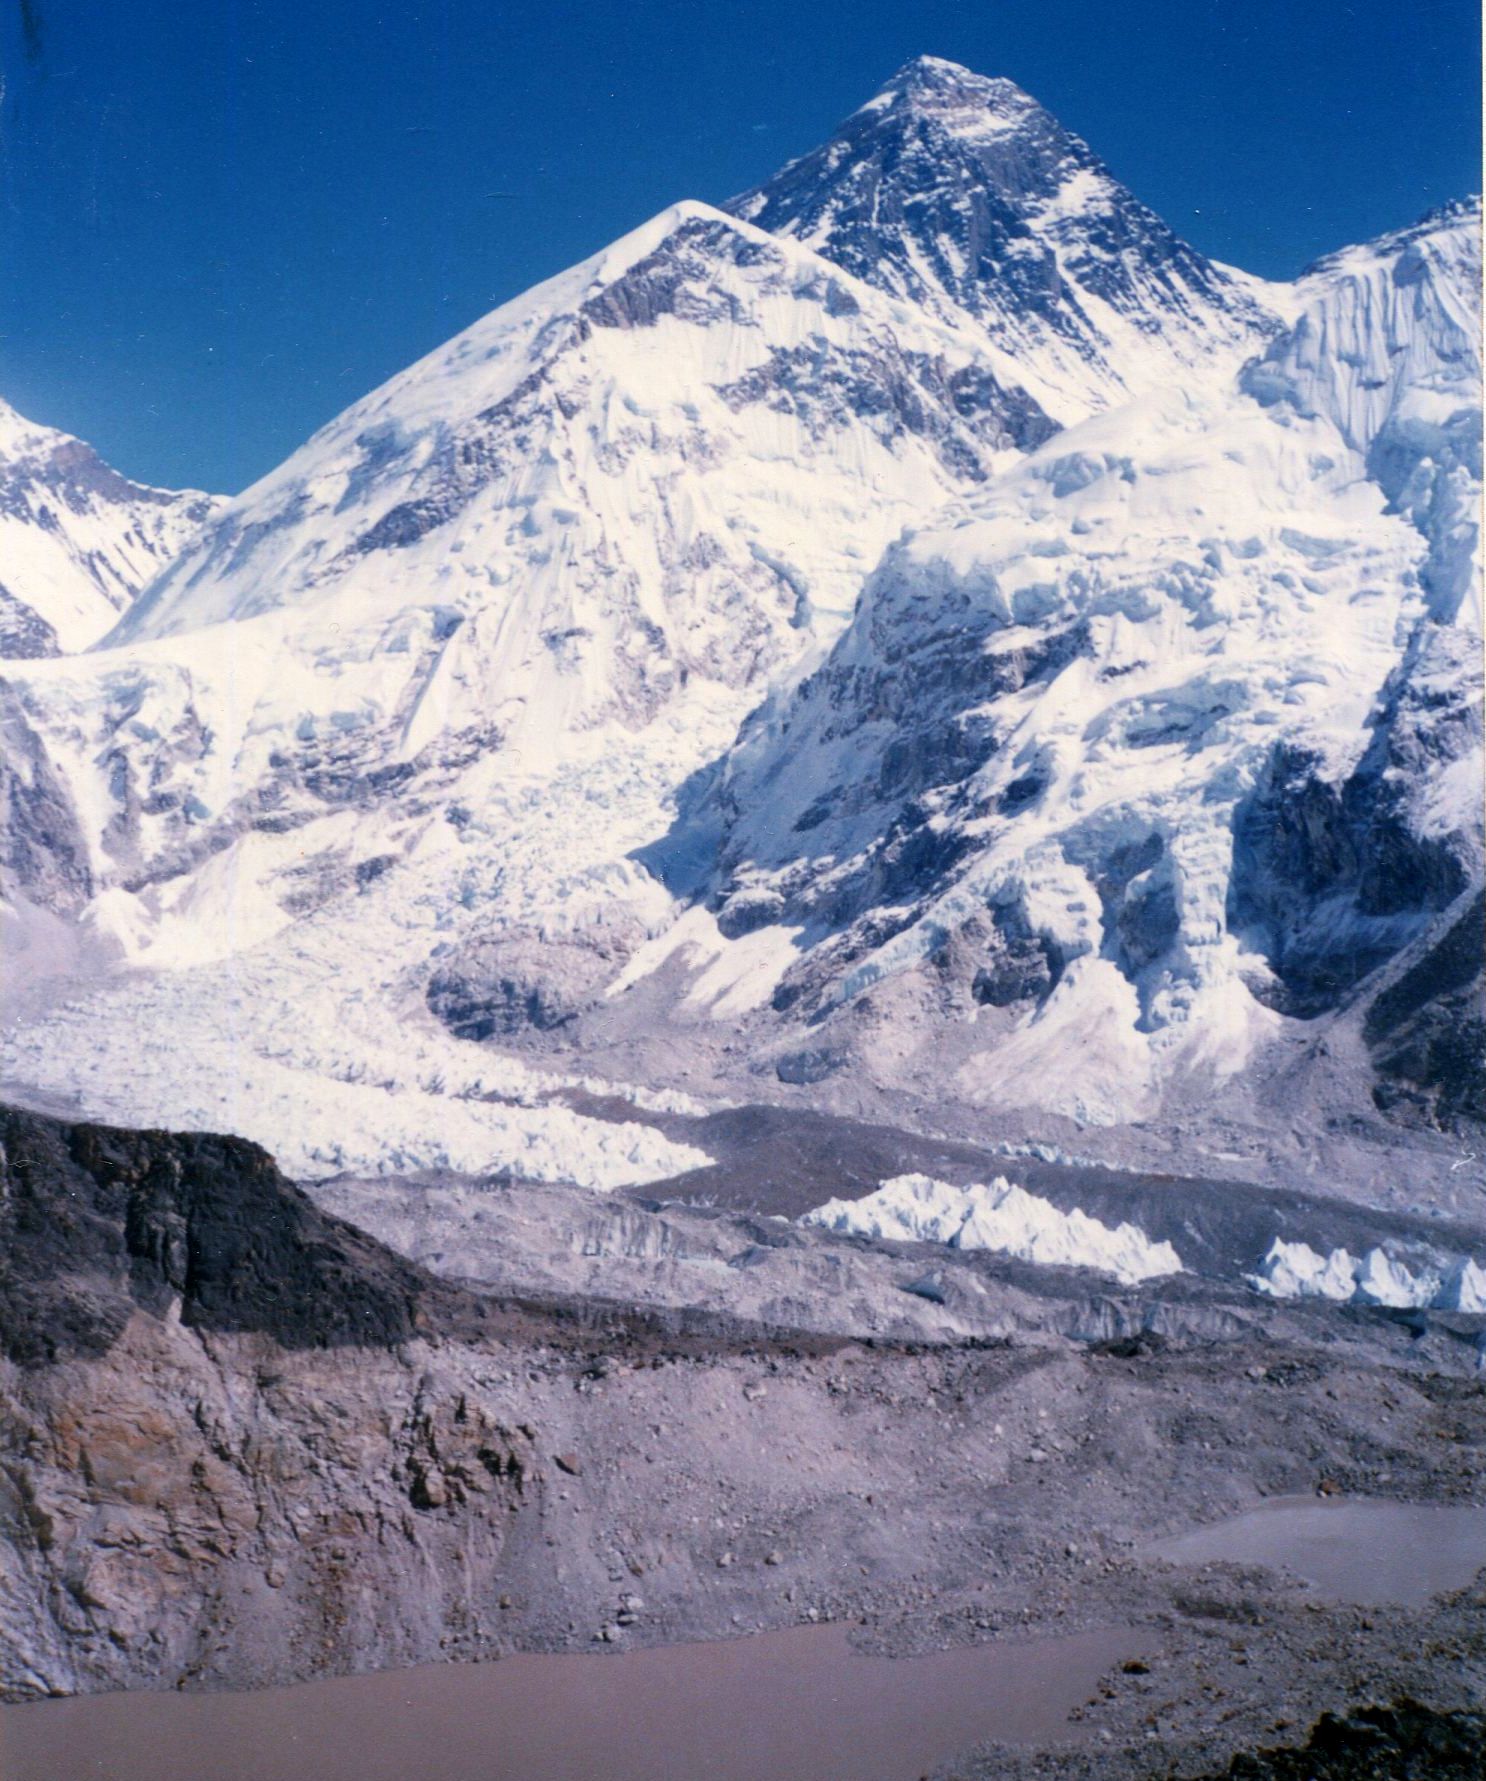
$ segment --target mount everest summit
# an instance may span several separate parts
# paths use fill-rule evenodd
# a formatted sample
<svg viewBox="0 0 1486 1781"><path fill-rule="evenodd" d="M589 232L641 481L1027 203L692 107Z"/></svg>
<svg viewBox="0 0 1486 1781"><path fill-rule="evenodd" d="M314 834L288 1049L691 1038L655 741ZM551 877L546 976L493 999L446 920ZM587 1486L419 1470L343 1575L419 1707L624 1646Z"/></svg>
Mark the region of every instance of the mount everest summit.
<svg viewBox="0 0 1486 1781"><path fill-rule="evenodd" d="M345 412L260 483L192 524L105 639L49 622L67 655L3 664L0 829L8 971L0 1072L13 1087L123 1121L240 1131L302 1175L444 1166L606 1186L679 1174L698 1154L640 1112L782 1098L1024 1138L1283 1177L1331 1158L1376 1175L1404 1153L1442 1174L1482 1105L1479 205L1462 202L1275 285L1211 263L1177 237L1020 89L927 57L909 65L819 148L723 210L686 202L491 315ZM633 1120L581 1111L577 1089L627 1095Z"/></svg>

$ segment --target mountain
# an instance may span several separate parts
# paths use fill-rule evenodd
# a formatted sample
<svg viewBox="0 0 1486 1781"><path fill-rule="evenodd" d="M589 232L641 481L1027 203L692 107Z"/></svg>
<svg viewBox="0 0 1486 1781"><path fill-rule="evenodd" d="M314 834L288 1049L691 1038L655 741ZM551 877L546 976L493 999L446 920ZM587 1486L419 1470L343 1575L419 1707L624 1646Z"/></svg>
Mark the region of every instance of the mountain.
<svg viewBox="0 0 1486 1781"><path fill-rule="evenodd" d="M33 658L89 648L111 628L139 591L183 546L220 502L194 491L164 491L131 482L108 467L87 444L60 432L33 424L0 401L0 659Z"/></svg>
<svg viewBox="0 0 1486 1781"><path fill-rule="evenodd" d="M699 205L683 205L492 316L342 415L278 470L220 512L117 624L98 660L52 667L13 681L17 726L35 725L50 764L71 749L78 897L112 888L168 900L182 875L253 835L292 833L285 919L336 889L327 860L321 890L304 882L305 824L357 813L363 842L387 804L449 788L483 762L508 781L623 748L648 733L665 785L701 762L696 733L729 734L764 683L845 622L859 579L906 520L979 483L1055 427L977 348L931 318L890 303L817 257ZM464 855L478 831L461 817Z"/></svg>
<svg viewBox="0 0 1486 1781"><path fill-rule="evenodd" d="M844 551L840 532L811 539L813 521L876 477L874 534L892 535L892 519L985 478L1002 454L1042 441L1055 427L1019 386L1014 367L929 316L888 302L815 256L699 204L683 204L490 316L349 410L227 511L155 584L110 640L117 645L339 596L349 604L394 607L431 561L454 608L512 605L496 588L542 564L554 588L524 602L539 625L597 621L601 607L628 627L660 626L648 650L714 673L705 645L681 641L711 614L734 610L741 633L725 641L724 679L736 678L743 631L757 643L780 621L799 630L811 605L846 611L869 540ZM592 558L603 566L574 589L561 567Z"/></svg>
<svg viewBox="0 0 1486 1781"><path fill-rule="evenodd" d="M785 1078L848 1071L1005 1110L1036 1105L1087 1123L1145 1120L1255 1070L1265 1051L1362 1001L1375 974L1442 923L1456 932L1482 882L1481 627L1477 558L1480 487L1480 206L1459 204L1410 229L1324 261L1300 281L1298 319L1234 379L1156 392L1064 431L951 513L890 548L825 663L756 713L689 820L716 848L712 880L674 945L699 946L705 910L714 952L745 944L771 965L753 981L757 1042Z"/></svg>
<svg viewBox="0 0 1486 1781"><path fill-rule="evenodd" d="M75 1080L76 1040L51 1027L17 1029L10 1065L90 1094L100 1088L120 1116L221 1119L220 999L244 1004L258 1037L233 1051L235 1077L263 1067L233 1127L282 1144L282 1114L329 1072L366 1070L343 1058L348 1022L380 1050L389 1006L427 1027L428 1081L481 1074L422 1006L429 963L473 947L512 1004L552 1024L667 913L665 891L626 856L664 829L674 788L723 748L765 685L820 649L845 621L861 578L906 521L981 483L1056 429L982 337L890 299L804 249L702 205L684 204L487 318L333 422L280 469L230 504L150 587L96 655L11 675L6 696L9 812L0 859L17 939L61 983L123 961L167 976L111 981L82 1021L109 1062ZM301 1166L329 1153L374 1167L391 1131L380 1087L331 1124L322 1098ZM448 1123L441 1089L419 1110L406 1156L479 1158ZM190 1064L109 1041L142 1020L193 1034ZM366 1019L337 1008L307 1029L302 983L329 968Z"/></svg>
<svg viewBox="0 0 1486 1781"><path fill-rule="evenodd" d="M1027 368L1028 386L1049 411L1065 422L1167 381L1184 369L1208 363L1224 344L1251 350L1254 334L1279 326L1268 305L1284 294L1202 257L1117 181L1088 147L1010 80L984 77L936 57L920 57L907 64L875 97L840 125L830 140L729 206L759 227L806 244L870 284L948 317L973 316L994 343Z"/></svg>
<svg viewBox="0 0 1486 1781"><path fill-rule="evenodd" d="M105 1118L239 1132L303 1176L440 1167L613 1187L695 1168L699 1152L650 1122L712 1099L794 1098L856 1111L1185 1159L1254 1153L1258 1173L1307 1169L1306 1146L1361 1122L1376 1172L1406 1118L1429 1171L1448 1167L1421 1132L1473 1116L1459 1034L1475 1018L1458 925L1480 873L1474 494L1479 484L1478 209L1460 206L1276 287L1214 265L1178 240L1057 123L1012 85L921 59L809 155L726 211L685 202L491 315L351 408L207 523L89 656L14 666L0 688L0 878L10 959L0 1077Z"/></svg>

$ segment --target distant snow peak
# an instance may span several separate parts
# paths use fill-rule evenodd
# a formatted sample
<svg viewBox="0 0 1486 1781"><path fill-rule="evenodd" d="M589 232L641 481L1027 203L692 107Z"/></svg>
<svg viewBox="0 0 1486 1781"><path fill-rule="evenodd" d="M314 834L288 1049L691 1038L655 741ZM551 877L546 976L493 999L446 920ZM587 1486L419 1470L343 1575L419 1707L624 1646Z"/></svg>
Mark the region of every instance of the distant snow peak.
<svg viewBox="0 0 1486 1781"><path fill-rule="evenodd" d="M1171 1243L1154 1241L1129 1222L1110 1227L1077 1209L1066 1212L1003 1177L960 1187L920 1174L910 1174L885 1181L876 1191L859 1199L832 1199L804 1215L801 1222L844 1233L892 1241L938 1243L961 1249L995 1251L1037 1264L1087 1268L1112 1275L1127 1284L1182 1271L1181 1260Z"/></svg>
<svg viewBox="0 0 1486 1781"><path fill-rule="evenodd" d="M974 123L989 133L1013 127L1041 109L1037 102L1009 78L980 75L953 61L924 54L910 60L854 116L878 114L896 107Z"/></svg>
<svg viewBox="0 0 1486 1781"><path fill-rule="evenodd" d="M221 503L194 491L169 491L131 482L108 466L86 443L52 428L36 425L0 401L0 660L33 659L86 649L102 638L147 582L169 562Z"/></svg>

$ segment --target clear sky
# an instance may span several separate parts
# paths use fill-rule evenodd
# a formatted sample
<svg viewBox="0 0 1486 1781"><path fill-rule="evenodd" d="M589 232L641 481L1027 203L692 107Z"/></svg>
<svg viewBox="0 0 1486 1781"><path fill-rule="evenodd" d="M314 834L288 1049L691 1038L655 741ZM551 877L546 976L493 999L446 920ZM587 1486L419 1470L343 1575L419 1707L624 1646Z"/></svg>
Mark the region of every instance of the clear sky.
<svg viewBox="0 0 1486 1781"><path fill-rule="evenodd" d="M721 201L815 144L913 54L932 53L1015 79L1088 140L1124 181L1206 253L1268 275L1288 276L1322 251L1381 232L1479 186L1479 5L1469 0L1043 0L755 0L8 0L0 29L0 393L30 417L83 435L130 476L234 491L267 470L343 406L504 299L590 252L679 197Z"/></svg>

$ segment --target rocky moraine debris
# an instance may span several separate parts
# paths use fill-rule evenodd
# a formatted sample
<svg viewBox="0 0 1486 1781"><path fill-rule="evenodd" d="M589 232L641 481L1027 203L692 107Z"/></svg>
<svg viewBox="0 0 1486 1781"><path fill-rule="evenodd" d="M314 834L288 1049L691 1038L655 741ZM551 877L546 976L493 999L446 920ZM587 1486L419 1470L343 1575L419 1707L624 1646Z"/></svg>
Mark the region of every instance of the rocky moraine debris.
<svg viewBox="0 0 1486 1781"><path fill-rule="evenodd" d="M208 1136L121 1132L9 1111L0 1117L0 1310L7 1355L0 1381L0 1672L10 1699L118 1688L257 1684L519 1650L606 1650L829 1620L858 1621L857 1639L888 1654L1097 1626L1130 1626L1143 1656L1112 1673L1079 1717L1097 1771L1068 1751L967 1756L954 1774L1216 1775L1236 1752L1300 1738L1319 1715L1407 1697L1431 1715L1460 1715L1486 1680L1486 1599L1478 1589L1387 1616L1320 1599L1299 1580L1249 1566L1160 1564L1148 1556L1153 1538L1281 1495L1319 1492L1469 1504L1479 1492L1486 1409L1477 1363L1482 1318L1241 1300L1158 1333L1078 1337L1077 1272L976 1265L984 1295L1004 1294L1008 1326L1000 1337L862 1335L846 1293L836 1332L738 1318L718 1309L439 1279L314 1205L251 1144ZM1197 1292L1176 1281L1129 1289L1130 1298Z"/></svg>

